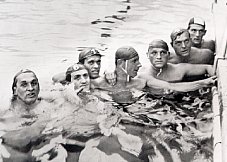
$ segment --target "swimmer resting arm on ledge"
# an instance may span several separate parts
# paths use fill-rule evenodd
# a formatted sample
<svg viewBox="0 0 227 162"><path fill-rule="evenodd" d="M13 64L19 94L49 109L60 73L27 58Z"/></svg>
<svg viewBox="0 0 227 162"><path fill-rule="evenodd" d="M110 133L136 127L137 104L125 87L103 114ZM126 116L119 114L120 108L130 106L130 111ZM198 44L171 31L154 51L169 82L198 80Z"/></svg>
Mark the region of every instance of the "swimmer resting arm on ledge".
<svg viewBox="0 0 227 162"><path fill-rule="evenodd" d="M184 92L193 91L203 87L207 87L212 85L216 82L217 78L216 76L213 76L206 79L190 82L184 82L172 83L165 81L157 79L151 76L150 75L148 79L147 77L147 86L151 88L164 89L175 90L173 91Z"/></svg>

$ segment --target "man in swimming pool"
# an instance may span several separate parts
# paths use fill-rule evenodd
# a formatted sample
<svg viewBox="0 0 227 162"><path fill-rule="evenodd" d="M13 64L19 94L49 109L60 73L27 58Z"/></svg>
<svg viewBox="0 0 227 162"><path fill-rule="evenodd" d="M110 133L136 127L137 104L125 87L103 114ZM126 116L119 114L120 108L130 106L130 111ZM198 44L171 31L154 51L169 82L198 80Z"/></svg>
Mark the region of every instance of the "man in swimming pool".
<svg viewBox="0 0 227 162"><path fill-rule="evenodd" d="M115 72L117 76L116 81L117 79L117 81L116 85L113 86L108 83L104 77L99 78L95 80L94 81L93 83L95 88L104 89L114 90L116 88L126 88L124 87L131 88L142 89L145 85L146 84L145 81L139 78L135 78L137 75L137 73L141 66L142 66L139 60L139 56L137 52L133 47L129 46L123 46L118 49L115 54L115 66L116 64Z"/></svg>
<svg viewBox="0 0 227 162"><path fill-rule="evenodd" d="M97 49L93 48L85 48L81 53L80 51L79 58L79 62L77 63L83 64L87 69L91 80L99 78L100 76L101 60L102 55L100 53ZM54 82L55 83L59 82L64 84L67 83L66 79L65 72L61 73L60 73L52 77L52 79ZM110 84L114 84L115 83L115 79L116 77L114 73L108 73L106 77L107 79L108 77L108 81Z"/></svg>
<svg viewBox="0 0 227 162"><path fill-rule="evenodd" d="M147 86L152 88L157 87L165 87L166 83L161 81L166 81L171 83L175 83L181 85L181 84L176 82L180 82L185 78L183 77L188 77L201 75L208 74L209 76L213 76L213 69L211 65L199 64L194 64L182 63L176 64L168 63L170 53L169 50L168 46L166 42L162 40L153 40L149 45L147 56L151 64L151 66L143 70L142 68L142 72L138 76L146 80L147 80ZM184 86L186 87L181 87L180 85L178 90L182 90L184 91L188 88L199 87L199 83L197 86L196 82L188 82L186 83L181 83L186 85ZM205 80L201 80L201 84L203 81ZM193 85L192 87L193 83L195 83L194 86ZM211 81L212 84L212 78L210 81ZM215 80L215 76L213 79ZM171 87L168 88L171 89Z"/></svg>
<svg viewBox="0 0 227 162"><path fill-rule="evenodd" d="M141 63L139 61L139 56L135 49L132 47L125 46L127 47L123 47L119 48L115 54L115 59L117 79L117 83L115 86L112 86L107 83L104 78L101 78L94 84L95 88L110 90L114 90L114 87L118 88L119 90L120 85L124 87L124 86L128 88L134 88L140 90L141 90L146 87L158 88L163 89L170 89L172 90L185 92L186 91L192 91L209 85L210 84L214 83L215 79L216 78L210 78L198 81L191 82L177 83L173 83L165 81L155 77L149 73L147 74L148 73L143 74L138 77L136 77L139 69L141 67ZM161 65L161 61L160 61L156 63L160 63ZM143 70L146 71L148 70ZM174 76L177 77L179 76Z"/></svg>
<svg viewBox="0 0 227 162"><path fill-rule="evenodd" d="M198 17L194 17L190 19L188 24L188 28L187 28L190 34L190 35L192 42L192 47L194 47L204 49L209 49L213 52L215 52L215 42L212 40L204 40L203 38L206 33L205 25L205 21L202 19Z"/></svg>
<svg viewBox="0 0 227 162"><path fill-rule="evenodd" d="M171 34L171 44L175 52L175 54L171 54L169 60L170 63L176 63L174 64L181 63L202 64L213 64L214 59L214 55L212 51L208 49L201 49L193 47L192 46L192 40L190 39L190 35L187 29L175 29Z"/></svg>

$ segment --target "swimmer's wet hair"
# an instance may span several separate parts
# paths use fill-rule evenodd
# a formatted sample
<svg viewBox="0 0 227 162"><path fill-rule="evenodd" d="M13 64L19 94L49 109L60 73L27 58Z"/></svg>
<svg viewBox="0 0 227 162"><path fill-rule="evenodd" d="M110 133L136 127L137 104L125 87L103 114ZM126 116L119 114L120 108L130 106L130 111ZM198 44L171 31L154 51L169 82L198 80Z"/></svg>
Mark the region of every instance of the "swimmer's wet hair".
<svg viewBox="0 0 227 162"><path fill-rule="evenodd" d="M75 64L69 67L66 72L66 80L67 82L71 82L71 73L75 72L76 71L83 70L81 69L86 69L87 70L83 64L79 63Z"/></svg>
<svg viewBox="0 0 227 162"><path fill-rule="evenodd" d="M15 89L17 82L17 77L22 74L25 73L32 73L35 77L37 80L38 80L37 76L36 75L32 70L27 69L23 69L21 70L15 75L13 79L12 90L13 96L11 100L11 101L15 101L16 100ZM39 82L38 82L38 86L39 86Z"/></svg>
<svg viewBox="0 0 227 162"><path fill-rule="evenodd" d="M188 33L188 34L190 38L190 35L187 29L179 28L175 29L174 29L170 36L171 40L171 45L173 42L174 41L175 41L177 37L178 36L179 36L184 33Z"/></svg>

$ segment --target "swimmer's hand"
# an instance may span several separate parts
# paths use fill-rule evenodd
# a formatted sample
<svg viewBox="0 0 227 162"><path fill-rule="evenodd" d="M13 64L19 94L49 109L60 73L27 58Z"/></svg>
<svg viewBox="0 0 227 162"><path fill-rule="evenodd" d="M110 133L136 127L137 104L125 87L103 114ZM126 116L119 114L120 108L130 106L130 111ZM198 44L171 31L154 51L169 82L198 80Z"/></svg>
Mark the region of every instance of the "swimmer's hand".
<svg viewBox="0 0 227 162"><path fill-rule="evenodd" d="M203 82L205 86L211 86L215 85L215 84L217 81L217 76L213 76L211 77L210 77L206 79L203 80Z"/></svg>
<svg viewBox="0 0 227 162"><path fill-rule="evenodd" d="M82 90L83 92L83 87L76 89L74 89L74 84L71 84L67 85L65 90L63 91L63 95L65 99L66 99L72 103L76 104L80 104L81 102L81 100L79 96L78 95Z"/></svg>
<svg viewBox="0 0 227 162"><path fill-rule="evenodd" d="M114 85L116 84L117 78L115 71L111 72L107 71L104 72L105 78L109 84Z"/></svg>

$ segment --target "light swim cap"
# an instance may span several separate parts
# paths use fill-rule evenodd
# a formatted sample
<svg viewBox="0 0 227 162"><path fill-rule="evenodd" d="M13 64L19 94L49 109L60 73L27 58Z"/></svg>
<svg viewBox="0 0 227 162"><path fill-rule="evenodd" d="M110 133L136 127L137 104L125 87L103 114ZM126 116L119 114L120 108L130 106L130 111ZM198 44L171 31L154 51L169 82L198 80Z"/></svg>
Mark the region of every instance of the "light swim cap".
<svg viewBox="0 0 227 162"><path fill-rule="evenodd" d="M169 51L169 50L168 46L166 42L160 39L155 39L157 40L153 40L149 45L148 51L152 48L161 48L167 51Z"/></svg>
<svg viewBox="0 0 227 162"><path fill-rule="evenodd" d="M190 19L188 25L188 30L191 24L197 24L202 26L202 28L203 26L205 30L205 22L202 18L198 17L194 17Z"/></svg>
<svg viewBox="0 0 227 162"><path fill-rule="evenodd" d="M116 51L115 56L115 60L119 59L128 60L137 56L138 56L138 53L137 52L133 47L129 46L124 46L122 47L121 47Z"/></svg>

